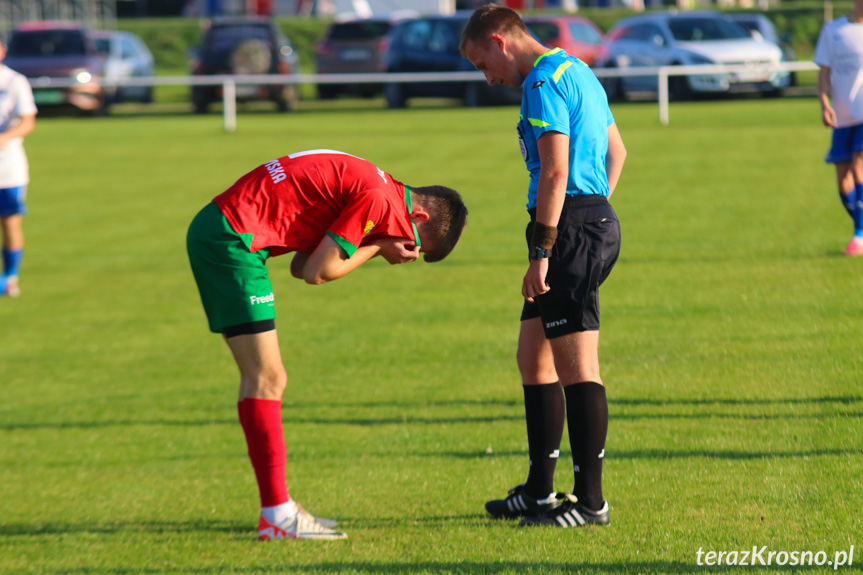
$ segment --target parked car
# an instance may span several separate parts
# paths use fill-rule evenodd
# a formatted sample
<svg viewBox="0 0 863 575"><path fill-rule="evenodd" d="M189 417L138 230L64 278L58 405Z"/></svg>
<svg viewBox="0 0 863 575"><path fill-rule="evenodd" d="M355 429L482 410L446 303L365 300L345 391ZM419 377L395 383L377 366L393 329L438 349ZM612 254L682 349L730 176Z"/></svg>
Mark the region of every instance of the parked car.
<svg viewBox="0 0 863 575"><path fill-rule="evenodd" d="M561 48L571 55L576 57L592 67L596 58L601 58L605 52L602 32L594 23L584 17L561 15L528 15L523 18L527 27L541 43L551 48Z"/></svg>
<svg viewBox="0 0 863 575"><path fill-rule="evenodd" d="M775 44L782 50L783 56L783 61L791 62L796 61L796 54L791 45L790 34L787 33L780 37L774 25L767 17L762 14L756 13L741 13L739 14L731 14L730 17L748 32L756 39L762 39ZM790 77L790 86L797 86L796 72L786 72Z"/></svg>
<svg viewBox="0 0 863 575"><path fill-rule="evenodd" d="M151 78L154 74L154 60L150 51L141 39L137 36L128 32L112 31L94 31L93 35L97 51L103 59L104 80L109 84L106 88L107 95L111 102L134 101L145 103L152 103L153 86L123 86L111 87L109 82L134 78Z"/></svg>
<svg viewBox="0 0 863 575"><path fill-rule="evenodd" d="M418 72L459 72L476 71L470 61L460 55L459 44L461 33L470 15L459 14L452 16L430 16L402 22L395 26L390 33L389 48L385 56L387 73ZM501 85L490 86L483 80L464 82L439 82L389 83L384 86L384 93L388 106L394 108L404 107L410 97L441 97L462 99L467 106L474 106L494 104L518 104L521 100L521 91Z"/></svg>
<svg viewBox="0 0 863 575"><path fill-rule="evenodd" d="M754 66L781 62L782 52L775 44L753 38L741 27L725 15L705 11L695 12L642 14L623 19L612 28L607 36L608 53L605 60L597 63L599 67L626 69L630 68L681 65L696 65L717 64ZM750 72L673 76L669 77L669 91L671 98L679 100L698 94L714 94L748 92L779 94L790 82L788 76L774 71L754 70ZM656 74L648 76L633 76L603 79L610 98L623 97L633 91L658 92L658 81Z"/></svg>
<svg viewBox="0 0 863 575"><path fill-rule="evenodd" d="M292 75L299 72L296 51L272 19L264 17L225 17L212 19L205 33L200 49L192 53L191 71L193 75ZM296 84L245 85L238 83L236 87L236 97L239 102L262 100L274 101L279 111L288 111L295 106L298 91ZM191 96L196 113L206 113L211 102L223 100L222 86L193 86Z"/></svg>
<svg viewBox="0 0 863 575"><path fill-rule="evenodd" d="M70 107L95 115L106 112L108 103L103 89L99 83L102 77L103 63L99 57L92 37L88 29L77 23L42 21L18 25L12 32L8 44L6 57L3 63L30 79L35 102L40 108L53 107ZM66 87L49 86L41 78L67 78L76 80L73 85Z"/></svg>
<svg viewBox="0 0 863 575"><path fill-rule="evenodd" d="M393 26L400 21L416 16L416 13L406 11L367 18L354 18L333 22L315 48L317 74L372 73L385 72L383 56L388 48L388 33ZM382 92L382 83L371 83L358 85L350 84L318 84L318 96L323 99L331 99L342 93L358 94L368 98Z"/></svg>

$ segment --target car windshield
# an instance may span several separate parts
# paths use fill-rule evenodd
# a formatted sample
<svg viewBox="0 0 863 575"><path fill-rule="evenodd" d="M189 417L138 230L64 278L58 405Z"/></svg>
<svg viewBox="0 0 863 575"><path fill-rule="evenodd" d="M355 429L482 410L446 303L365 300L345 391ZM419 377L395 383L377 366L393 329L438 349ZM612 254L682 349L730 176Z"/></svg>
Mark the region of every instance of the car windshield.
<svg viewBox="0 0 863 575"><path fill-rule="evenodd" d="M330 33L329 40L359 40L379 38L385 35L391 27L391 23L384 21L360 21L334 25Z"/></svg>
<svg viewBox="0 0 863 575"><path fill-rule="evenodd" d="M225 53L229 52L238 44L244 41L251 40L257 40L271 48L271 41L269 27L258 25L232 25L230 26L218 26L211 29L208 38L207 51L214 53Z"/></svg>
<svg viewBox="0 0 863 575"><path fill-rule="evenodd" d="M95 41L95 45L97 52L101 55L110 55L110 40L107 38L97 38Z"/></svg>
<svg viewBox="0 0 863 575"><path fill-rule="evenodd" d="M79 30L40 30L38 31L18 32L13 35L8 47L8 55L14 57L39 57L62 56L82 56L87 54L84 36Z"/></svg>
<svg viewBox="0 0 863 575"><path fill-rule="evenodd" d="M578 41L590 44L602 44L602 39L599 33L590 25L582 23L571 23L569 27L572 35Z"/></svg>
<svg viewBox="0 0 863 575"><path fill-rule="evenodd" d="M692 42L724 40L731 40L749 38L748 34L738 25L722 18L677 18L669 20L668 24L674 39L678 41Z"/></svg>
<svg viewBox="0 0 863 575"><path fill-rule="evenodd" d="M552 40L557 40L559 36L558 28L555 24L546 22L529 22L525 24L540 42L546 42Z"/></svg>

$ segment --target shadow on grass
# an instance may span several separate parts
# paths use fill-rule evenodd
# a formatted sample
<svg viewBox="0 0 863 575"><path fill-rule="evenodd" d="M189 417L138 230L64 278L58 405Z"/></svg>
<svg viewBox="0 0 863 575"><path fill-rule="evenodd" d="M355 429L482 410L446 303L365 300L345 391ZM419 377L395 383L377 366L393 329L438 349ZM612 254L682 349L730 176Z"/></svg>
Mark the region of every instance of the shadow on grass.
<svg viewBox="0 0 863 575"><path fill-rule="evenodd" d="M403 417L369 418L336 417L326 418L304 417L283 417L283 424L305 425L370 427L408 425L424 425L428 426L470 424L486 424L502 422L522 422L525 415L520 414L470 417L419 417L407 415ZM100 429L120 427L194 427L227 426L240 425L236 419L223 419L221 420L115 420L75 422L29 422L0 424L0 431L91 429ZM687 414L669 414L663 413L610 415L610 422L623 421L633 422L651 420L680 420L691 421L717 419L751 421L766 421L785 420L791 417L800 420L822 420L833 417L852 418L863 418L863 411L813 414L751 414L711 412Z"/></svg>
<svg viewBox="0 0 863 575"><path fill-rule="evenodd" d="M301 403L283 404L283 420L284 424L347 425L366 427L397 425L431 425L492 423L506 421L523 421L522 403L518 400L449 400L436 402L403 402ZM693 413L615 413L615 406L638 407L670 407L681 406L702 407L743 406L850 405L863 402L862 396L825 396L816 398L769 399L745 398L717 399L712 398L692 399L621 398L609 401L611 421L637 421L658 419L697 420L718 419L771 421L793 417L797 419L822 419L832 417L863 418L863 411L839 411L828 413L749 413L713 411L703 409ZM0 424L0 431L38 430L43 429L94 429L116 427L174 426L179 427L204 427L218 425L237 425L235 418L189 420L175 419L81 421L15 422ZM491 415L431 417L415 413L424 409L462 406L513 408L513 413ZM295 411L314 411L322 414L334 409L346 409L367 410L377 408L397 408L405 410L404 414L385 417L372 417L336 416L324 417L294 415Z"/></svg>
<svg viewBox="0 0 863 575"><path fill-rule="evenodd" d="M845 449L818 449L794 451L751 451L729 450L676 450L654 449L630 450L616 450L610 448L606 450L605 461L628 460L708 459L731 460L804 459L822 457L863 456L863 448ZM433 458L476 459L486 459L496 457L508 458L510 457L525 458L529 457L527 450L509 450L490 453L484 451L462 452L440 452L418 453L410 454L414 456ZM562 461L572 456L570 452L562 449L559 456Z"/></svg>
<svg viewBox="0 0 863 575"><path fill-rule="evenodd" d="M151 521L88 523L48 523L44 524L20 523L0 524L0 537L23 536L33 536L86 533L108 535L120 533L141 533L153 535L167 534L206 533L238 534L245 538L254 539L254 533L250 522L208 520L191 521ZM451 526L456 523L460 526L472 528L483 528L504 523L489 518L484 512L467 515L445 515L437 516L380 518L374 519L343 517L338 518L340 525L347 530L356 529L422 528Z"/></svg>
<svg viewBox="0 0 863 575"><path fill-rule="evenodd" d="M236 534L250 537L250 524L246 522L232 522L213 520L199 521L171 522L121 522L100 524L96 523L70 523L54 522L47 524L13 523L0 524L0 537L57 535L68 534L93 534L108 535L122 533L170 534L185 533L215 533Z"/></svg>
<svg viewBox="0 0 863 575"><path fill-rule="evenodd" d="M646 406L666 406L685 405L698 406L721 405L743 406L748 405L788 405L831 404L835 403L848 404L863 402L863 396L855 395L848 395L844 396L825 396L809 398L713 398L679 399L643 398L609 398L609 405Z"/></svg>
<svg viewBox="0 0 863 575"><path fill-rule="evenodd" d="M645 561L626 563L587 563L554 561L540 562L534 561L526 562L501 560L492 562L462 561L375 562L361 561L337 561L285 566L274 565L269 568L262 566L234 567L227 568L223 565L208 567L169 567L168 572L195 575L204 575L220 573L257 574L270 572L336 574L350 573L369 574L408 574L443 573L450 574L491 575L506 573L567 573L580 572L613 574L624 573L689 573L707 570L695 568L691 563L668 561ZM80 567L51 571L57 575L80 575L102 573L110 573L116 575L165 573L166 568L114 568L110 569Z"/></svg>

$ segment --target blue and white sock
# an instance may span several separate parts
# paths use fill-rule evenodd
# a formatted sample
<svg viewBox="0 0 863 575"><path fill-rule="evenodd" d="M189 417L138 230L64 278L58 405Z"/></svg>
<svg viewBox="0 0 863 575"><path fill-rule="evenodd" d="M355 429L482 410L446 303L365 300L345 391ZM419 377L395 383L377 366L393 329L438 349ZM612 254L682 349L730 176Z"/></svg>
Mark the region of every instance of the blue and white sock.
<svg viewBox="0 0 863 575"><path fill-rule="evenodd" d="M856 197L854 200L852 216L854 223L854 236L863 239L863 183L857 183L855 186Z"/></svg>
<svg viewBox="0 0 863 575"><path fill-rule="evenodd" d="M4 278L11 277L17 277L19 274L23 253L23 249L17 250L10 250L4 247L2 251L3 267L3 274Z"/></svg>

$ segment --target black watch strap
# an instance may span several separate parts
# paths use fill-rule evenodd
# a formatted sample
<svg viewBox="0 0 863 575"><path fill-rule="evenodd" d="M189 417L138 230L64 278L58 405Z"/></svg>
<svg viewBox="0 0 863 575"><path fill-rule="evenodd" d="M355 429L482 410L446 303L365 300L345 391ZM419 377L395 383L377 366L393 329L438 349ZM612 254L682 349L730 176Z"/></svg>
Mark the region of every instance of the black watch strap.
<svg viewBox="0 0 863 575"><path fill-rule="evenodd" d="M538 260L545 259L549 258L551 253L551 249L545 249L541 247L533 245L529 247L529 260Z"/></svg>

